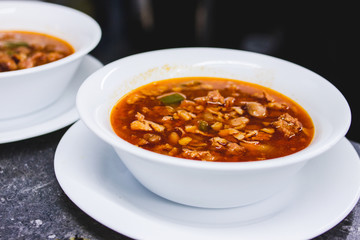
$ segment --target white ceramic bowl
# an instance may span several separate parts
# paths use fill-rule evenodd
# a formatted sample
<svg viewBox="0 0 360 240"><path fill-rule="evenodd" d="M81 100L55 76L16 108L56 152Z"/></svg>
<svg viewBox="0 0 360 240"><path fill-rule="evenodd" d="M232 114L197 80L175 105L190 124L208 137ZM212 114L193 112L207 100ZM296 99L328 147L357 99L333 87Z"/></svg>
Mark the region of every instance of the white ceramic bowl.
<svg viewBox="0 0 360 240"><path fill-rule="evenodd" d="M340 92L326 80L313 72L295 64L269 56L237 50L209 48L181 48L149 52L130 56L116 61L107 65L90 76L80 88L77 97L77 105L81 118L91 131L113 147L121 159L136 179L153 192L163 197L176 202L197 207L222 208L240 206L257 202L270 197L283 189L286 185L307 162L330 148L343 138L349 127L351 118L349 106ZM242 80L260 84L278 91L288 96L305 108L312 118L315 128L315 133L313 141L306 149L288 156L264 161L228 163L224 162L207 162L183 159L162 155L139 148L121 139L113 132L109 119L110 111L119 98L129 91L152 81L185 76L215 76Z"/></svg>
<svg viewBox="0 0 360 240"><path fill-rule="evenodd" d="M27 69L5 72L0 72L0 119L11 118L31 113L49 105L59 98L71 80L84 56L94 49L101 37L101 30L98 24L89 16L79 11L63 6L48 3L33 1L0 1L0 31L5 30L20 30L44 33L50 35L60 38L68 42L74 47L75 51L72 55L51 63Z"/></svg>

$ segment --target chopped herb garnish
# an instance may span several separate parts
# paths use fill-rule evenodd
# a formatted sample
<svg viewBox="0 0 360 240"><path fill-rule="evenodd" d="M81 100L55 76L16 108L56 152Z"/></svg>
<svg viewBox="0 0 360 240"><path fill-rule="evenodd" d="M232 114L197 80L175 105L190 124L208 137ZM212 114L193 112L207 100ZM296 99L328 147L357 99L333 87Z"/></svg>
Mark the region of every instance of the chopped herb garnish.
<svg viewBox="0 0 360 240"><path fill-rule="evenodd" d="M210 127L208 123L209 122L203 121L205 120L200 120L198 123L198 127L200 131L206 132L209 131Z"/></svg>
<svg viewBox="0 0 360 240"><path fill-rule="evenodd" d="M30 45L28 43L24 42L6 42L5 45L7 48L11 48L11 49L19 47L30 47Z"/></svg>

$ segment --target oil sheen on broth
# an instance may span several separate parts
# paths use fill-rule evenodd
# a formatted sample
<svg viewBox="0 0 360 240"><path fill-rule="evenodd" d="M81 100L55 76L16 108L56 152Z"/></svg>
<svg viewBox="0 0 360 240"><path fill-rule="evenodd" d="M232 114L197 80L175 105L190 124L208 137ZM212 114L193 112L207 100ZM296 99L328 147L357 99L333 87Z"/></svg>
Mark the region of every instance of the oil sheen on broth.
<svg viewBox="0 0 360 240"><path fill-rule="evenodd" d="M259 85L231 79L204 77L188 77L163 80L151 83L136 89L121 98L113 108L110 117L112 128L119 137L139 147L158 153L181 158L206 161L233 162L258 161L284 156L300 151L309 145L314 135L314 126L310 117L302 107L289 98L271 89Z"/></svg>

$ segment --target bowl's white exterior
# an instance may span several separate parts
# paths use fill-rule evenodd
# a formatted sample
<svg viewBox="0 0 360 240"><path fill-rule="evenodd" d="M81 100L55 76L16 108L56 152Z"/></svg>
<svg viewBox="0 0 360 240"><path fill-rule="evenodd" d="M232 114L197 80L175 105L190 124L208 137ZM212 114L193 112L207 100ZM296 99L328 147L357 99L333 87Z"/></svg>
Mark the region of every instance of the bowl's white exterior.
<svg viewBox="0 0 360 240"><path fill-rule="evenodd" d="M71 80L74 74L81 62L84 56L94 49L100 40L101 34L101 30L99 26L92 18L81 12L73 9L58 5L43 2L17 1L0 1L0 30L9 30L30 31L44 33L58 37L70 43L75 49L75 53L67 57L51 63L36 67L27 69L0 73L0 119L11 118L31 113L49 105L59 98Z"/></svg>
<svg viewBox="0 0 360 240"><path fill-rule="evenodd" d="M220 208L240 206L253 203L265 199L282 190L291 179L308 161L332 147L343 137L349 128L351 116L349 107L345 99L339 91L327 81L318 75L304 68L289 62L268 56L237 50L209 48L181 48L156 51L139 54L124 58L107 65L90 76L80 88L77 97L77 106L82 120L94 133L112 146L133 175L145 186L156 194L176 202L198 207ZM313 120L315 127L315 136L310 146L299 152L285 157L263 161L238 163L204 162L170 157L141 149L119 138L112 130L109 119L110 111L119 98L130 90L150 82L157 80L184 76L215 76L243 80L264 85L280 92L295 100L307 110Z"/></svg>
<svg viewBox="0 0 360 240"><path fill-rule="evenodd" d="M271 169L256 168L250 169L237 169L233 171L227 169L205 168L193 168L186 165L173 165L162 162L152 161L135 155L119 148L114 149L129 170L141 184L153 192L165 198L182 204L199 207L214 208L221 208L241 206L250 204L267 198L278 192L286 186L289 182L288 180L303 167L306 161L299 162L294 164L281 166Z"/></svg>

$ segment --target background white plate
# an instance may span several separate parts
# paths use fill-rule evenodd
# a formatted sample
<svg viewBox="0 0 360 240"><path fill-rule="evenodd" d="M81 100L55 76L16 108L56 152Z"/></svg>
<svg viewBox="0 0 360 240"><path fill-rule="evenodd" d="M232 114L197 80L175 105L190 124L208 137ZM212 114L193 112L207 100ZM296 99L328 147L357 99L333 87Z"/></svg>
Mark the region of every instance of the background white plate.
<svg viewBox="0 0 360 240"><path fill-rule="evenodd" d="M79 87L85 79L95 71L103 66L101 62L89 55L85 56L76 73L73 79L61 97L56 102L41 110L31 114L20 117L3 120L0 120L0 143L6 143L29 138L55 131L72 123L79 119L79 116L75 104L76 95Z"/></svg>
<svg viewBox="0 0 360 240"><path fill-rule="evenodd" d="M59 144L55 154L55 170L56 176L61 186L70 199L89 215L106 226L125 235L137 239L262 239L268 240L273 239L310 239L328 230L345 218L358 201L360 192L360 164L359 157L350 142L344 138L335 147L312 161L304 168L290 187L277 196L257 204L239 208L221 209L204 209L185 206L174 203L159 197L149 191L137 182L127 170L110 147L89 131L80 120L71 127L63 137Z"/></svg>

